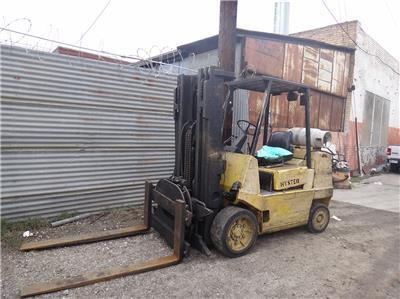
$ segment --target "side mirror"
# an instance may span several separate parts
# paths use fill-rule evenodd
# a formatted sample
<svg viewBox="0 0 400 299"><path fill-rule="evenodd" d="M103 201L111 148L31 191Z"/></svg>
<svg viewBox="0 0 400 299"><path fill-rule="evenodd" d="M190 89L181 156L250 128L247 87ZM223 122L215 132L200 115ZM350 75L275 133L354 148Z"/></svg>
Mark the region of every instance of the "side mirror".
<svg viewBox="0 0 400 299"><path fill-rule="evenodd" d="M293 101L297 101L298 97L298 93L296 92L290 91L289 93L288 91L287 99L289 102Z"/></svg>

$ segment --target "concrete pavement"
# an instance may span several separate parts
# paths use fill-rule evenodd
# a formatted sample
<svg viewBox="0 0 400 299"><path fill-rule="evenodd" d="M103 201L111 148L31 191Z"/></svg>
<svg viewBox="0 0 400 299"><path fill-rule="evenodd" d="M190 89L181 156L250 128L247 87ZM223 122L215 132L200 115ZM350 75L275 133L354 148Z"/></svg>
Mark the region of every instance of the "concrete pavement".
<svg viewBox="0 0 400 299"><path fill-rule="evenodd" d="M348 190L336 189L334 191L333 200L340 201L372 208L400 213L400 174L396 173L387 173L374 176L358 181L354 181L352 184L352 189Z"/></svg>

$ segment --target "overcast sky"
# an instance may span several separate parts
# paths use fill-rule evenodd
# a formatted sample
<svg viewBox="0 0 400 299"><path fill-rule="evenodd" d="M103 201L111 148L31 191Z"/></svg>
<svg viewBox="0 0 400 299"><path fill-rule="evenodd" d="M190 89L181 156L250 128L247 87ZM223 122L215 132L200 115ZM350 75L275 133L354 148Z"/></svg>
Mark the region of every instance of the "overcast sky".
<svg viewBox="0 0 400 299"><path fill-rule="evenodd" d="M138 55L144 58L148 55L157 55L161 50L172 49L179 45L200 39L218 33L219 0L160 0L132 1L112 0L103 13L80 42L80 37L91 25L109 0L84 1L72 0L2 0L0 4L1 26L9 24L9 28L69 43L120 54ZM400 1L396 0L324 0L340 22L358 19L364 30L384 47L396 58L400 61ZM336 23L323 5L321 0L292 0L290 10L290 33L306 30ZM273 0L239 0L237 27L246 29L273 32ZM0 41L10 41L38 49L51 49L57 45L43 41L39 42L2 31L0 35Z"/></svg>

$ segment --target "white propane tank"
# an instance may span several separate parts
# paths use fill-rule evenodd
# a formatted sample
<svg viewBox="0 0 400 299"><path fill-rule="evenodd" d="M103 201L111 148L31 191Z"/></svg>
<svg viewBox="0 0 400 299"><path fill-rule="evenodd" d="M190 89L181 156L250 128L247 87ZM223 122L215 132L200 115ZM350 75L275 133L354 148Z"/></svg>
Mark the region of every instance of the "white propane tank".
<svg viewBox="0 0 400 299"><path fill-rule="evenodd" d="M330 132L314 128L310 128L311 142L311 146L315 148L322 148L326 143L331 141L332 137ZM291 131L293 135L293 143L294 145L298 145L305 146L306 144L306 130L305 128L295 127L288 130Z"/></svg>

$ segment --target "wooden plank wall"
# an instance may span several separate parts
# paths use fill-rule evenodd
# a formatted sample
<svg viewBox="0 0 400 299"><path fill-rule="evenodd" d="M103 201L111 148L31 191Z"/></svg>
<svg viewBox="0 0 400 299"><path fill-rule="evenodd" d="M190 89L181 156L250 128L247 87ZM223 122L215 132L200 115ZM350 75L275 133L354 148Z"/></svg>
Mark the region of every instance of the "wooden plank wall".
<svg viewBox="0 0 400 299"><path fill-rule="evenodd" d="M329 49L319 48L272 40L247 37L244 44L244 64L255 70L257 74L263 74L303 83L311 87L311 126L317 128L333 131L343 131L343 115L345 111L345 99L347 95L347 86L349 78L350 58L350 53ZM297 102L288 103L285 95L272 98L271 107L271 118L273 127L282 128L297 126L304 126L304 108ZM250 120L255 123L263 95L251 92L249 101L250 111Z"/></svg>

